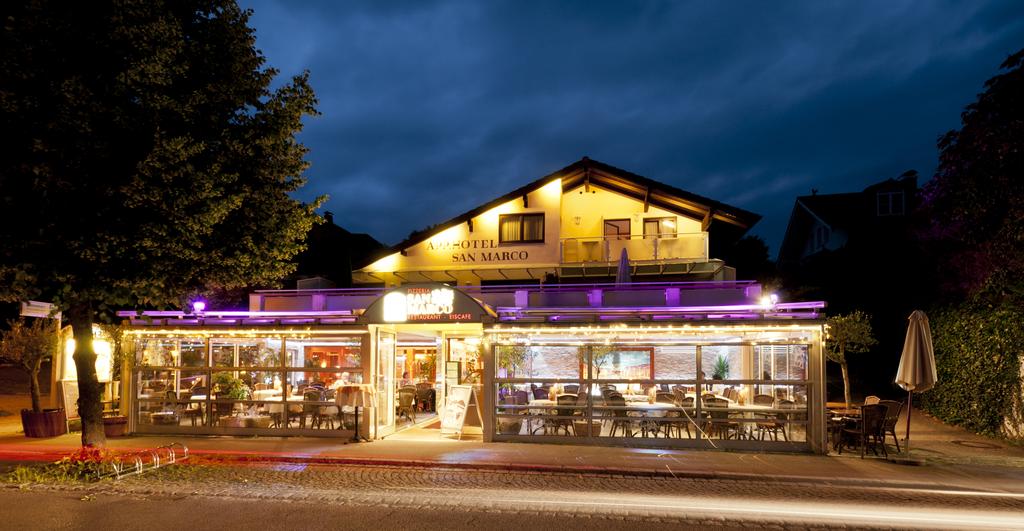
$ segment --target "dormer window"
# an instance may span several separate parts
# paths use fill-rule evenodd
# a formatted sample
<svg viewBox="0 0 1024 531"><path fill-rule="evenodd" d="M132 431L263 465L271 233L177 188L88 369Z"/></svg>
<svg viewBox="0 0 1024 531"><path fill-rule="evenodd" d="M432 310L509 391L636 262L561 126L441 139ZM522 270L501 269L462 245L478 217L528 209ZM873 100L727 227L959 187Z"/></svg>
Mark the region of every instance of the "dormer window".
<svg viewBox="0 0 1024 531"><path fill-rule="evenodd" d="M893 192L877 192L877 216L900 216L904 214L904 195L903 191L897 191Z"/></svg>

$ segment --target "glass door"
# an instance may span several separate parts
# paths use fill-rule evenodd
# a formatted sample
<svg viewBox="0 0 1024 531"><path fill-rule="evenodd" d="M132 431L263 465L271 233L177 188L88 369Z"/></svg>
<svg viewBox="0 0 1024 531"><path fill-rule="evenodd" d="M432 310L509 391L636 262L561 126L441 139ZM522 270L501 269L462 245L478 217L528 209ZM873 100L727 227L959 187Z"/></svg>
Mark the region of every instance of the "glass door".
<svg viewBox="0 0 1024 531"><path fill-rule="evenodd" d="M395 383L394 379L396 344L396 333L388 331L378 330L376 341L376 356L377 368L375 380L377 400L377 428L378 436L385 436L394 432L395 394Z"/></svg>

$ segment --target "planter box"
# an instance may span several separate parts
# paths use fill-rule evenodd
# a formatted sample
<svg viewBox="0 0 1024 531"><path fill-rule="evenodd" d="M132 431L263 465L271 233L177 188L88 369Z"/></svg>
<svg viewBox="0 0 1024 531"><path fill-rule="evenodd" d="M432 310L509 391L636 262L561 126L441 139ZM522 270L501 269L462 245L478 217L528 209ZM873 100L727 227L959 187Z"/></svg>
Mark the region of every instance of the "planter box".
<svg viewBox="0 0 1024 531"><path fill-rule="evenodd" d="M576 436L584 437L591 436L596 437L600 435L601 429L601 421L593 421L589 423L586 421L574 421L574 428Z"/></svg>
<svg viewBox="0 0 1024 531"><path fill-rule="evenodd" d="M106 437L121 437L126 434L127 422L127 417L121 416L112 416L110 417L104 417L103 421L104 425L104 429Z"/></svg>
<svg viewBox="0 0 1024 531"><path fill-rule="evenodd" d="M242 428L246 427L246 418L242 417L223 416L219 418L219 423L222 427L235 428Z"/></svg>
<svg viewBox="0 0 1024 531"><path fill-rule="evenodd" d="M271 418L268 416L261 416L257 417L245 417L245 427L252 428L258 428L262 429L269 428L271 424Z"/></svg>
<svg viewBox="0 0 1024 531"><path fill-rule="evenodd" d="M27 409L21 410L22 425L26 436L35 438L52 437L58 436L67 433L67 423L64 409L45 409L41 412L37 413Z"/></svg>

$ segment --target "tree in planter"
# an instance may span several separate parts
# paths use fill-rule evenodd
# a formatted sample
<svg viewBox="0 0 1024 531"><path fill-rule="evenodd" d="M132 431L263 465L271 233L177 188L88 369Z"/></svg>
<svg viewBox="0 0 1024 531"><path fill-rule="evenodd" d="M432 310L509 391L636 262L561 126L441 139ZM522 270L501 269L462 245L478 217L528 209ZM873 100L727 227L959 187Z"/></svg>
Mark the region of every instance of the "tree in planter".
<svg viewBox="0 0 1024 531"><path fill-rule="evenodd" d="M48 319L35 318L29 321L23 319L10 321L8 330L0 332L0 359L15 364L30 376L30 387L32 411L36 413L42 412L39 381L38 376L42 363L48 359L52 359L59 346L59 338L52 322Z"/></svg>
<svg viewBox="0 0 1024 531"><path fill-rule="evenodd" d="M848 314L831 317L827 319L826 353L828 360L838 363L841 367L844 386L844 397L847 408L851 402L848 369L846 354L867 352L877 342L873 336L869 315L858 310Z"/></svg>
<svg viewBox="0 0 1024 531"><path fill-rule="evenodd" d="M248 21L250 15L231 0L56 2L40 0L4 3L0 13L4 26L0 39L0 192L0 301L51 300L69 318L75 338L83 446L104 445L102 413L92 342L92 323L119 307L183 307L183 295L213 288L231 289L248 285L273 285L295 269L291 259L302 249L319 201L303 206L290 195L303 184L305 148L295 140L304 116L315 114L315 98L306 73L270 90L276 71L265 66Z"/></svg>

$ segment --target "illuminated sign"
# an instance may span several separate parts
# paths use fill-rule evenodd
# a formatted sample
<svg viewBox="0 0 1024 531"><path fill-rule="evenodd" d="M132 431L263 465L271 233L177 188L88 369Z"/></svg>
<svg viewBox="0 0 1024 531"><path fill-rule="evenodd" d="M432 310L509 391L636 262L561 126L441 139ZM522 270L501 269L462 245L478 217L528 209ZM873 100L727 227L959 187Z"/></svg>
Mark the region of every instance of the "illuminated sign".
<svg viewBox="0 0 1024 531"><path fill-rule="evenodd" d="M420 288L410 287L403 291L395 291L383 296L383 321L388 322L434 321L467 321L472 319L472 313L454 313L455 293L453 289L444 287L434 288Z"/></svg>
<svg viewBox="0 0 1024 531"><path fill-rule="evenodd" d="M530 258L528 250L500 248L497 239L459 239L455 240L431 241L426 244L426 251L445 254L452 263L489 262L503 262L526 261Z"/></svg>
<svg viewBox="0 0 1024 531"><path fill-rule="evenodd" d="M495 316L494 312L479 301L458 290L443 284L425 284L404 286L390 291L367 307L361 318L361 322L380 323L481 322L481 319Z"/></svg>

